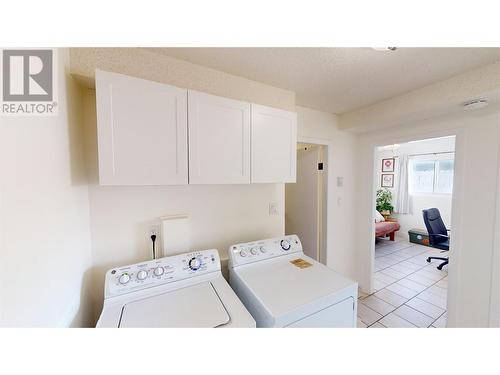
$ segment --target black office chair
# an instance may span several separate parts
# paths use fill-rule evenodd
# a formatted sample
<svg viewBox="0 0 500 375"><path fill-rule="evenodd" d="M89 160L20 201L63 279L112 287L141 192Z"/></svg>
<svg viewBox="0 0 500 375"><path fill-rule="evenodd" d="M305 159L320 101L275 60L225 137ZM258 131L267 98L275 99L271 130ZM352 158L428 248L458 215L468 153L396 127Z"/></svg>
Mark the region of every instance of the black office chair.
<svg viewBox="0 0 500 375"><path fill-rule="evenodd" d="M449 229L446 228L440 214L439 210L436 208L431 208L423 211L423 217L429 236L429 241L431 246L445 251L449 251L449 246L450 236L448 235ZM443 260L444 262L439 265L437 269L441 270L444 266L448 264L448 257L428 257L426 261L430 263L432 259Z"/></svg>

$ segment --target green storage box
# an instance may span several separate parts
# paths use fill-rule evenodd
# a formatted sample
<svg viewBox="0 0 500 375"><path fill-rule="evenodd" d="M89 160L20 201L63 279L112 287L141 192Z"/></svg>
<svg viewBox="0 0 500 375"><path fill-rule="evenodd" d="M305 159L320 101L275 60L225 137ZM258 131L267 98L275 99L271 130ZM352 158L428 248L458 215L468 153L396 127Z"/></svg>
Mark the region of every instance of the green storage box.
<svg viewBox="0 0 500 375"><path fill-rule="evenodd" d="M412 243L418 244L426 246L430 246L429 240L429 236L427 231L423 229L412 229L408 231L409 237L409 241Z"/></svg>

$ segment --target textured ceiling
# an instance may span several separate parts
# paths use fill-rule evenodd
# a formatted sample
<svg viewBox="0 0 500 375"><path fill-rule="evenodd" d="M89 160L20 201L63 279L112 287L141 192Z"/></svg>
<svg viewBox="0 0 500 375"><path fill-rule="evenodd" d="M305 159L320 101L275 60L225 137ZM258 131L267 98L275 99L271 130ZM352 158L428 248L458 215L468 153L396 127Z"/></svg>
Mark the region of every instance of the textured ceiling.
<svg viewBox="0 0 500 375"><path fill-rule="evenodd" d="M371 48L149 48L150 51L171 56L281 88L296 91L296 104L333 113L342 113L367 106L375 103L422 87L437 81L443 80L466 71L500 60L500 48L399 48L393 52L377 51Z"/></svg>

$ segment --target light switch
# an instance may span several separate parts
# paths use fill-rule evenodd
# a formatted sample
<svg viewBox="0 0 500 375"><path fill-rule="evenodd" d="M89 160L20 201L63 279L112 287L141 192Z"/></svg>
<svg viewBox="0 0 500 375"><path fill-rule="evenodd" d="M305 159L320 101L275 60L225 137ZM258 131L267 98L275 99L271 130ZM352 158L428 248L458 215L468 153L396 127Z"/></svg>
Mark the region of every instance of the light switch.
<svg viewBox="0 0 500 375"><path fill-rule="evenodd" d="M269 205L269 215L271 216L275 216L279 215L279 211L278 204L277 202L270 202Z"/></svg>
<svg viewBox="0 0 500 375"><path fill-rule="evenodd" d="M343 187L343 178L342 176L338 176L337 179L337 187Z"/></svg>

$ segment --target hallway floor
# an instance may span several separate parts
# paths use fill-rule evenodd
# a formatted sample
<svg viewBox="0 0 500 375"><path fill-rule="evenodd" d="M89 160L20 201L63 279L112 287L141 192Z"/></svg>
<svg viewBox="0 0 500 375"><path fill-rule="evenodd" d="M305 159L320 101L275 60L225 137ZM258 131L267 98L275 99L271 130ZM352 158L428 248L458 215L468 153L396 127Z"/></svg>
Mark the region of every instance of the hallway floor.
<svg viewBox="0 0 500 375"><path fill-rule="evenodd" d="M396 241L380 240L375 247L375 264L374 285L375 293L368 295L361 292L358 301L358 315L357 326L373 328L414 328L419 327L442 328L446 327L447 275L447 265L440 272L436 267L442 262L437 260L427 263L427 256L448 256L439 250L424 246L413 244L404 239L396 238Z"/></svg>

